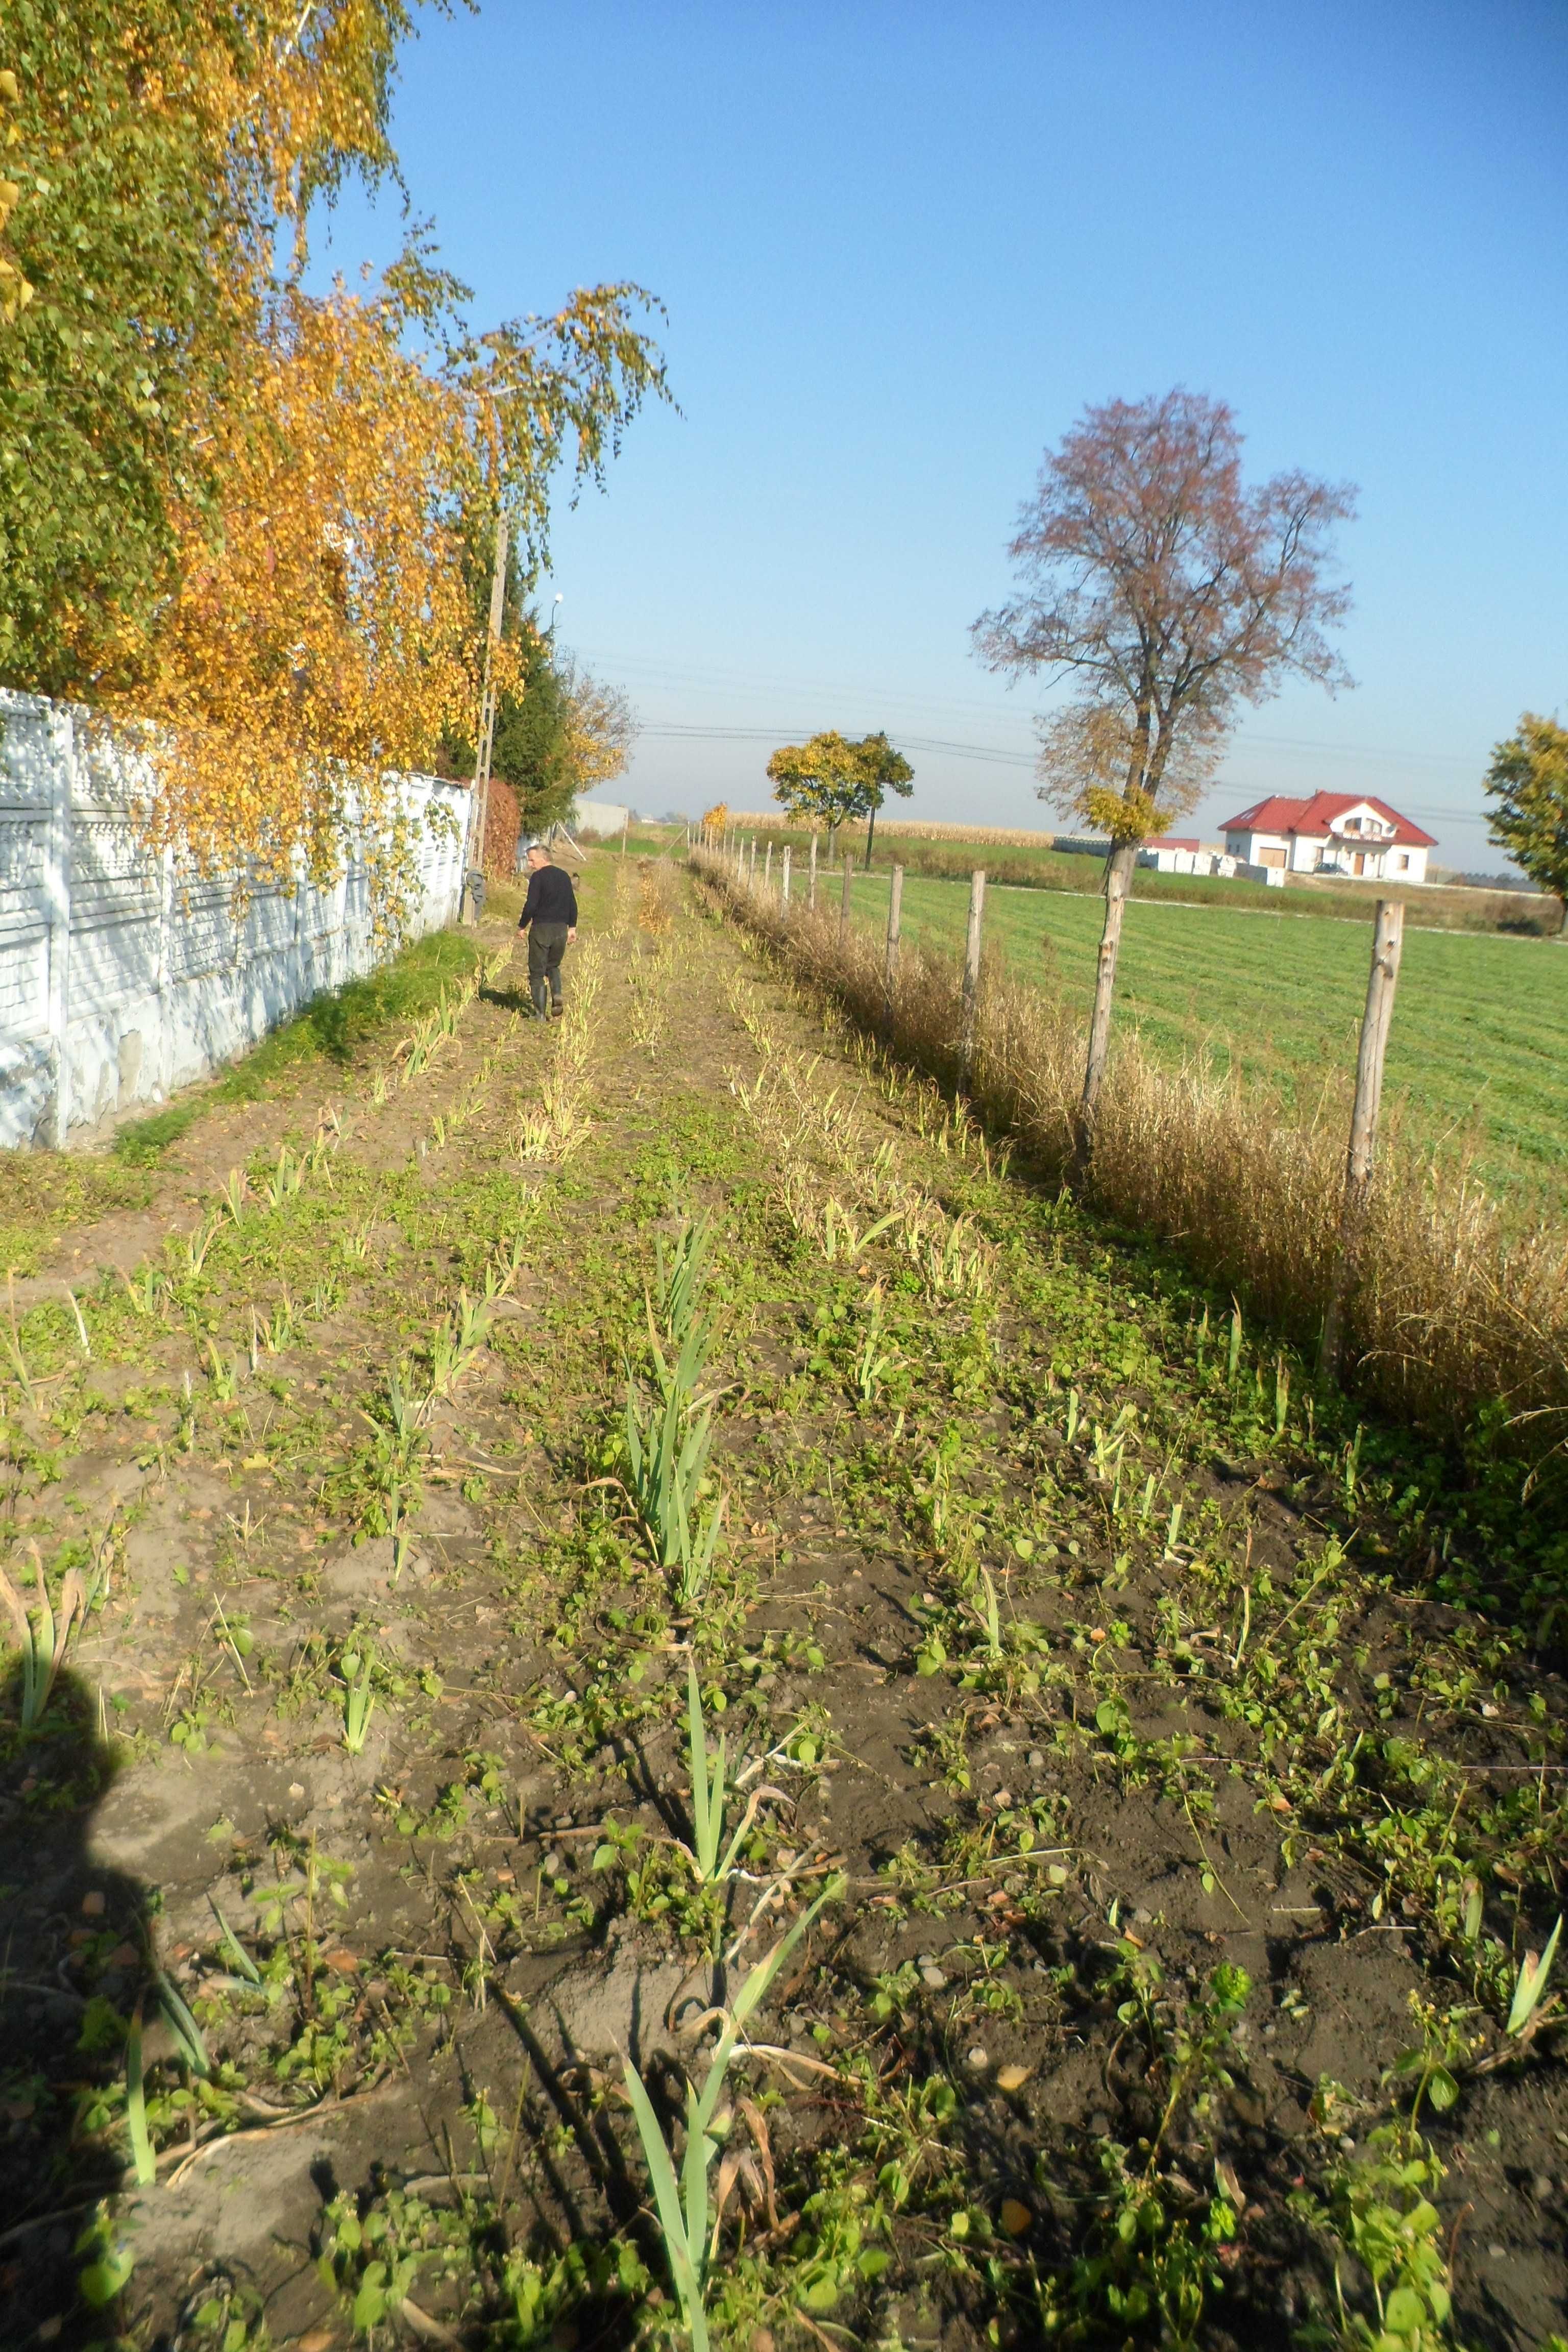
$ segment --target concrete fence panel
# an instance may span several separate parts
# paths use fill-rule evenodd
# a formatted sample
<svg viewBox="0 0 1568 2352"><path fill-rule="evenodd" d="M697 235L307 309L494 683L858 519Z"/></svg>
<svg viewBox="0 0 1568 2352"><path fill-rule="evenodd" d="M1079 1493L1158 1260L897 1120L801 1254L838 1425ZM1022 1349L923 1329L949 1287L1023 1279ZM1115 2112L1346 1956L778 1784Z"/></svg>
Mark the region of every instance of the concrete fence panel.
<svg viewBox="0 0 1568 2352"><path fill-rule="evenodd" d="M370 971L378 960L366 866L356 859L325 889L302 877L292 891L262 884L238 907L232 877L203 877L174 850L150 853L137 835L132 813L152 782L143 752L76 709L0 689L0 1148L62 1145L114 1114L163 1102L172 1091L242 1054L313 997ZM467 789L425 776L399 780L418 829L418 884L406 935L419 936L458 917Z"/></svg>

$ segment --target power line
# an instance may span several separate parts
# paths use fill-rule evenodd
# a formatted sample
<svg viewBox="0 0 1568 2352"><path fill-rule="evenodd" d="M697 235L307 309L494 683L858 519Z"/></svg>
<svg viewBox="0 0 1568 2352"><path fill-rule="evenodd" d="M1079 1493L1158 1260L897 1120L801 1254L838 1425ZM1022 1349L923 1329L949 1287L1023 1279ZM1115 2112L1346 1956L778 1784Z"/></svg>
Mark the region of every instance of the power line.
<svg viewBox="0 0 1568 2352"><path fill-rule="evenodd" d="M769 728L729 726L692 721L647 725L638 731L647 740L782 743L810 733L803 725ZM979 763L1005 766L1035 772L1035 754L1015 752L997 747L909 735L900 731L899 743L908 751L958 758ZM1400 794L1402 813L1439 822L1478 818L1485 813L1477 805L1462 806L1415 801ZM1269 792L1272 788L1222 778L1210 789L1233 794Z"/></svg>
<svg viewBox="0 0 1568 2352"><path fill-rule="evenodd" d="M997 717L996 704L976 698L928 696L853 681L771 676L687 664L675 667L644 656L625 656L595 650L587 658L602 666L671 686L690 686L705 692L722 688L748 698L784 691L880 706L974 712ZM1457 754L1247 731L1245 746L1299 751L1333 759L1383 762L1398 766L1455 769L1477 776L1483 762ZM712 730L707 731L764 734L772 730ZM795 732L816 731L809 727Z"/></svg>

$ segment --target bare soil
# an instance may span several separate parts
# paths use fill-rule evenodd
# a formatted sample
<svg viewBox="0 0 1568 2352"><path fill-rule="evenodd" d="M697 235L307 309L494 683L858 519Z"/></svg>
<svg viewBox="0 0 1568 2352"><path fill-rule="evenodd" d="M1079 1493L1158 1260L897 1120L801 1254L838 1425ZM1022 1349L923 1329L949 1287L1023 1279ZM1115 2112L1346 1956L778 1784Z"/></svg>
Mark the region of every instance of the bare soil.
<svg viewBox="0 0 1568 2352"><path fill-rule="evenodd" d="M584 889L604 982L587 1029L587 1137L559 1160L521 1157L518 1132L562 1045L497 976L411 1078L391 1036L318 1106L313 1084L198 1121L137 1208L58 1231L16 1300L20 1360L4 1376L0 1559L30 1595L35 1545L57 1595L73 1561L109 1571L38 1730L24 1738L14 1680L0 1748L5 2020L0 2067L0 2341L328 2346L371 2338L569 2347L668 2336L679 2318L622 2071L643 2072L679 2146L680 2090L752 1960L832 1891L773 1987L733 2085L730 2180L710 2285L716 2334L748 2345L1148 2343L1373 2342L1377 2307L1349 2216L1387 2188L1384 2129L1433 2158L1434 2260L1451 2273L1454 2317L1418 2340L1525 2347L1568 2331L1568 2095L1553 1994L1524 2035L1504 2032L1521 1958L1551 1930L1563 1866L1563 1622L1517 1628L1452 1465L1312 1395L1307 1375L1175 1274L1020 1177L693 903L674 917L596 858ZM714 1478L726 1507L712 1583L684 1609L629 1504L626 1381L651 1379L646 1296L689 1219L710 1227ZM710 1729L761 1797L734 1880L705 1890L692 1874L686 1662L696 1656ZM955 1246L952 1283L869 1225L889 1170ZM437 1334L513 1259L460 1375L437 1394ZM128 2122L128 2036L139 2016L154 2183L138 2188ZM405 1490L388 1502L395 1384L428 1398ZM802 1103L794 1145L736 1092L786 1068ZM377 1699L360 1753L345 1745L346 1689L369 1655ZM267 1172L320 1131L327 1140L300 1188L269 1204ZM183 2052L163 1984L193 2012L212 2071ZM218 1207L234 1168L251 1171L239 1221ZM89 1321L87 1361L61 1298L68 1281ZM815 1175L815 1209L787 1192L793 1163ZM184 1237L218 1219L199 1267Z"/></svg>

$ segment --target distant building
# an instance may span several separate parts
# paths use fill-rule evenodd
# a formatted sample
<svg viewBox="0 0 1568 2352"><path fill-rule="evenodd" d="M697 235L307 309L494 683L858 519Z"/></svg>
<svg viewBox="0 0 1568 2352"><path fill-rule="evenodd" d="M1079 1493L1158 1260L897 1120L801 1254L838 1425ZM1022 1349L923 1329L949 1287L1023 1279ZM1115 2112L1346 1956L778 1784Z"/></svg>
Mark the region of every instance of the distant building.
<svg viewBox="0 0 1568 2352"><path fill-rule="evenodd" d="M1216 844L1205 844L1194 838L1163 835L1148 836L1141 845L1137 863L1142 866L1164 873L1232 877L1237 862Z"/></svg>
<svg viewBox="0 0 1568 2352"><path fill-rule="evenodd" d="M574 803L569 827L574 837L602 839L618 835L632 820L633 813L627 805L583 800Z"/></svg>
<svg viewBox="0 0 1568 2352"><path fill-rule="evenodd" d="M1417 883L1426 880L1428 851L1436 844L1429 835L1378 799L1321 792L1303 800L1271 794L1224 824L1226 853L1240 865L1262 868L1269 873L1332 874Z"/></svg>

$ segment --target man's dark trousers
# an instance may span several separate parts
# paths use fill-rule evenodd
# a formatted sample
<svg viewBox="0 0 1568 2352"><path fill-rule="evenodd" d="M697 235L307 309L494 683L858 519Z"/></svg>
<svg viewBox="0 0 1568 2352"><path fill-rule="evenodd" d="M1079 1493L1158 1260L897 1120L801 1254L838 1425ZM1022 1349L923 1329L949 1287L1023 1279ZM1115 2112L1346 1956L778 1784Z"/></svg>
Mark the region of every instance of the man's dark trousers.
<svg viewBox="0 0 1568 2352"><path fill-rule="evenodd" d="M531 994L537 1014L548 1018L552 999L555 1009L559 1012L563 999L561 968L570 929L565 923L549 923L534 919L529 929L529 975Z"/></svg>

